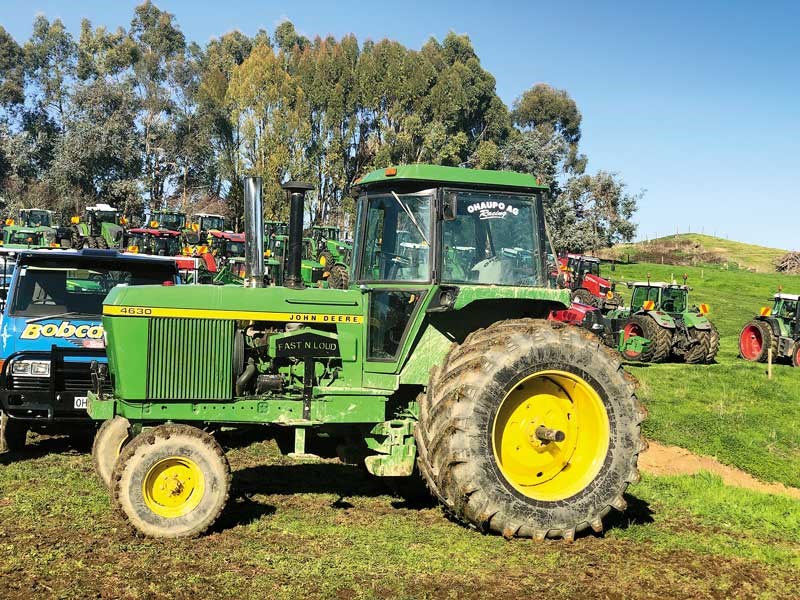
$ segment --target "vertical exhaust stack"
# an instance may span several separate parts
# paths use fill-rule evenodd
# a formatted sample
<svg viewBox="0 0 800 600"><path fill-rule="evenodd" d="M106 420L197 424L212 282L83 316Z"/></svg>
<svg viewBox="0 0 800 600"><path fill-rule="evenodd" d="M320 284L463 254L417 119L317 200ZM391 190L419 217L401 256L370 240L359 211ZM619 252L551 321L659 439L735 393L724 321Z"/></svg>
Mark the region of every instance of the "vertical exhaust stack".
<svg viewBox="0 0 800 600"><path fill-rule="evenodd" d="M265 270L264 261L264 231L262 193L262 178L249 176L244 178L245 248L245 256L246 278L244 283L245 287L263 287Z"/></svg>
<svg viewBox="0 0 800 600"><path fill-rule="evenodd" d="M282 184L282 188L288 192L290 203L289 236L288 258L284 283L285 288L300 289L305 287L301 274L301 265L303 248L304 197L306 192L313 189L312 184L290 181Z"/></svg>

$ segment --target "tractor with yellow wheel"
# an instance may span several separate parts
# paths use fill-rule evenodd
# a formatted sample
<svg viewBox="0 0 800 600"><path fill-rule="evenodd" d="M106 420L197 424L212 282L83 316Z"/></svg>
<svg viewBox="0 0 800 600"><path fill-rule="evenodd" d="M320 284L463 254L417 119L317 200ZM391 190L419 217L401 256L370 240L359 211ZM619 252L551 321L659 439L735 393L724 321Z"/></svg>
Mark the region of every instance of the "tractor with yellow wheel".
<svg viewBox="0 0 800 600"><path fill-rule="evenodd" d="M625 510L624 492L638 480L637 457L645 446L639 430L646 413L635 396L634 380L623 372L618 355L586 330L545 320L551 310L569 307L571 292L548 287L542 197L548 187L525 174L409 164L372 172L358 181L358 217L353 248L353 285L344 290L307 287L302 278L304 184L287 183L291 213L284 285L264 287L263 232L247 236L247 275L243 286L115 287L103 306L109 366L98 364L93 375L98 387L89 397L89 415L105 422L97 434L93 455L98 474L109 486L113 504L140 533L158 538L200 535L217 520L231 493L231 472L225 453L211 432L215 426L259 425L290 436L295 454L331 452L400 488L422 482L448 513L471 528L508 537L573 539L582 530L602 531L609 512ZM245 179L247 228L261 220L260 179ZM465 249L453 263L444 241ZM113 382L113 393L101 392L107 381Z"/></svg>

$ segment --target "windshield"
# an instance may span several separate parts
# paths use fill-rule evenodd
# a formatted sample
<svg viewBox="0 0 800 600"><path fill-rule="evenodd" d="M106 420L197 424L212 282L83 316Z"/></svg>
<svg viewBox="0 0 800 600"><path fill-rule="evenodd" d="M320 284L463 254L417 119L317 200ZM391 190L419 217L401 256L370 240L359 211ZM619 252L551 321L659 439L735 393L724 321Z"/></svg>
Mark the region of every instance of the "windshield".
<svg viewBox="0 0 800 600"><path fill-rule="evenodd" d="M134 235L129 238L128 246L134 246L138 247L138 252L142 254L166 256L177 256L181 254L182 249L178 237L158 237L150 235L145 236L139 235Z"/></svg>
<svg viewBox="0 0 800 600"><path fill-rule="evenodd" d="M203 220L201 222L203 230L224 230L224 219L220 217L205 216L200 218Z"/></svg>
<svg viewBox="0 0 800 600"><path fill-rule="evenodd" d="M28 210L26 211L21 211L21 220L25 225L30 227L47 226L47 227L51 226L51 216L49 212L44 210Z"/></svg>
<svg viewBox="0 0 800 600"><path fill-rule="evenodd" d="M665 288L662 293L662 299L661 310L668 312L675 313L684 312L686 309L687 291L680 288Z"/></svg>
<svg viewBox="0 0 800 600"><path fill-rule="evenodd" d="M430 277L429 273L431 226L431 197L430 192L418 195L402 195L392 194L367 197L366 227L360 277L367 281L427 281Z"/></svg>
<svg viewBox="0 0 800 600"><path fill-rule="evenodd" d="M185 226L186 218L184 214L178 213L154 213L153 220L158 221L159 227L174 230L182 230Z"/></svg>
<svg viewBox="0 0 800 600"><path fill-rule="evenodd" d="M223 255L224 254L228 257L244 257L245 253L245 248L243 242L225 241L221 244L220 244Z"/></svg>
<svg viewBox="0 0 800 600"><path fill-rule="evenodd" d="M773 315L779 317L790 319L794 319L797 313L798 301L782 298L777 298L773 310Z"/></svg>
<svg viewBox="0 0 800 600"><path fill-rule="evenodd" d="M455 219L443 221L443 282L474 283L495 285L540 286L545 284L545 276L535 197L510 194L467 192L457 192L456 197L457 207Z"/></svg>
<svg viewBox="0 0 800 600"><path fill-rule="evenodd" d="M7 243L9 244L32 245L42 245L41 241L42 237L41 233L18 231L11 231Z"/></svg>
<svg viewBox="0 0 800 600"><path fill-rule="evenodd" d="M116 224L117 218L117 213L114 211L95 211L94 214L96 222L101 223L109 223Z"/></svg>
<svg viewBox="0 0 800 600"><path fill-rule="evenodd" d="M134 285L157 284L174 280L174 264L165 261L163 265L142 261L89 261L76 258L75 260L43 261L36 265L29 264L20 266L10 313L16 316L38 317L68 313L99 317L102 312L102 303L108 292L116 285Z"/></svg>

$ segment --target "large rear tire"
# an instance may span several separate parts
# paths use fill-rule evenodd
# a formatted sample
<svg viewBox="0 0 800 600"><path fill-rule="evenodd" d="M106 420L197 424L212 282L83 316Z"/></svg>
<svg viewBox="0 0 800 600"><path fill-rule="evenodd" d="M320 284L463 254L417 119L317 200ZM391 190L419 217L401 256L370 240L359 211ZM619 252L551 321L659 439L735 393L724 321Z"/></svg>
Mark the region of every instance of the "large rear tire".
<svg viewBox="0 0 800 600"><path fill-rule="evenodd" d="M683 354L683 360L688 364L697 364L705 362L709 353L710 335L710 331L697 329L693 327L688 330L690 335L696 343L687 351Z"/></svg>
<svg viewBox="0 0 800 600"><path fill-rule="evenodd" d="M113 419L105 420L95 435L91 452L96 473L106 487L110 487L111 479L116 462L124 447L132 438L130 431L130 422L124 417L117 415Z"/></svg>
<svg viewBox="0 0 800 600"><path fill-rule="evenodd" d="M635 356L626 352L626 358L641 362L650 362L655 363L662 362L667 359L670 353L672 344L672 332L668 329L660 326L652 317L645 314L632 315L624 327L625 339L631 335L638 335L651 341L644 351Z"/></svg>
<svg viewBox="0 0 800 600"><path fill-rule="evenodd" d="M766 362L771 347L773 357L777 359L778 340L767 322L760 320L753 320L742 328L739 338L739 350L740 356L746 360L754 362Z"/></svg>
<svg viewBox="0 0 800 600"><path fill-rule="evenodd" d="M505 320L470 334L462 344L453 346L441 367L433 370L427 392L420 399L419 423L415 429L419 469L433 493L453 516L479 530L498 532L506 537L561 538L572 540L577 532L589 527L598 532L603 530L602 520L612 509L625 510L623 494L629 484L638 481L637 456L646 447L639 428L646 413L634 395L634 384L623 370L617 354L587 332L559 323L528 319Z"/></svg>
<svg viewBox="0 0 800 600"><path fill-rule="evenodd" d="M579 288L573 291L572 297L572 301L585 305L590 306L597 307L599 303L598 299L594 296L587 290L583 288Z"/></svg>
<svg viewBox="0 0 800 600"><path fill-rule="evenodd" d="M792 351L792 365L795 367L800 367L800 340L793 345Z"/></svg>
<svg viewBox="0 0 800 600"><path fill-rule="evenodd" d="M139 532L147 536L162 538L191 537L201 534L216 521L228 499L231 480L230 466L221 447L211 435L195 427L184 425L161 425L139 435L127 445L118 459L112 475L112 500L115 506Z"/></svg>

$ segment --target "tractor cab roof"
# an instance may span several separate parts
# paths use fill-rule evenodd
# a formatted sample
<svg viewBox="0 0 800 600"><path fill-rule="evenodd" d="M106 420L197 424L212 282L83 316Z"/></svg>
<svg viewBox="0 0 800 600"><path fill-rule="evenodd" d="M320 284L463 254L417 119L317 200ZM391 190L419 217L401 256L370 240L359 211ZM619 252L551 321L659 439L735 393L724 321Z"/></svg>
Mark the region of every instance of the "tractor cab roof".
<svg viewBox="0 0 800 600"><path fill-rule="evenodd" d="M688 291L689 287L682 284L672 283L657 281L645 282L639 281L632 284L633 287L650 287L665 288L682 289Z"/></svg>
<svg viewBox="0 0 800 600"><path fill-rule="evenodd" d="M569 253L571 254L567 254L567 258L572 259L578 260L582 260L586 262L600 263L602 261L597 257L592 256L577 254L573 254Z"/></svg>
<svg viewBox="0 0 800 600"><path fill-rule="evenodd" d="M355 182L354 189L359 192L366 188L388 186L399 183L410 184L428 184L432 187L441 187L448 186L506 190L520 192L529 192L547 190L548 186L540 184L536 178L531 175L508 171L495 171L420 164L409 164L372 171Z"/></svg>
<svg viewBox="0 0 800 600"><path fill-rule="evenodd" d="M205 217L220 218L224 218L224 216L219 214L209 213L196 213L192 216L195 217Z"/></svg>
<svg viewBox="0 0 800 600"><path fill-rule="evenodd" d="M780 299L794 301L800 301L800 295L787 294L783 293L778 293L774 295L774 299L776 300Z"/></svg>
<svg viewBox="0 0 800 600"><path fill-rule="evenodd" d="M129 230L129 234L150 235L157 237L176 237L180 235L180 232L173 230L167 229L145 228L133 228Z"/></svg>
<svg viewBox="0 0 800 600"><path fill-rule="evenodd" d="M118 212L116 208L104 203L99 203L93 206L87 206L86 209L87 212Z"/></svg>
<svg viewBox="0 0 800 600"><path fill-rule="evenodd" d="M228 241L237 242L245 242L245 233L236 233L216 230L212 230L208 233L213 237L219 239L223 239Z"/></svg>

